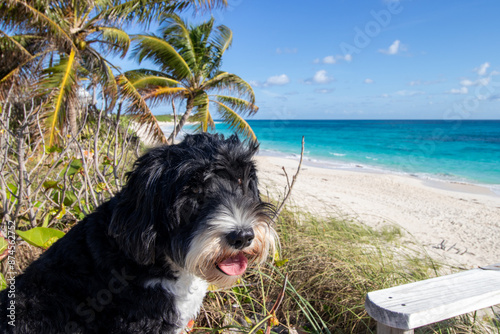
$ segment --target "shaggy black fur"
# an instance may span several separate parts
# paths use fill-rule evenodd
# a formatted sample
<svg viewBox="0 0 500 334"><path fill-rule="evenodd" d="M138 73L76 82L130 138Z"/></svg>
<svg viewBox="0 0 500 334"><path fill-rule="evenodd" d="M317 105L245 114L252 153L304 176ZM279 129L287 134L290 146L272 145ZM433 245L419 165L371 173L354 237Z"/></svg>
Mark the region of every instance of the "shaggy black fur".
<svg viewBox="0 0 500 334"><path fill-rule="evenodd" d="M164 292L159 285L145 288L144 283L154 278L178 279L171 263L182 266L194 231L200 229L216 204L229 197L246 204L265 215L269 207L261 202L257 187L256 171L252 158L257 149L255 144L244 144L235 136L225 139L220 135L189 135L179 145L156 147L137 160L125 186L120 192L81 221L34 262L15 280L15 297L10 299L5 289L0 297L0 333L49 333L171 333L180 331L176 325L179 315L174 307L175 297ZM8 325L9 305L15 302L15 326Z"/></svg>

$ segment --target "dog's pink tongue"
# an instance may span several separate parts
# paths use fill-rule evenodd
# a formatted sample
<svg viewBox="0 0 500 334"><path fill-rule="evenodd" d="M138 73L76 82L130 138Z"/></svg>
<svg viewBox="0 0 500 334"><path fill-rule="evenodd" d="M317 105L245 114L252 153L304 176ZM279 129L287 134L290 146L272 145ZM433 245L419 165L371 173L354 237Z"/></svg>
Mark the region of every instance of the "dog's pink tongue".
<svg viewBox="0 0 500 334"><path fill-rule="evenodd" d="M230 276L242 275L245 271L247 267L248 261L246 257L241 253L237 255L229 258L225 260L218 264L218 267L226 274Z"/></svg>

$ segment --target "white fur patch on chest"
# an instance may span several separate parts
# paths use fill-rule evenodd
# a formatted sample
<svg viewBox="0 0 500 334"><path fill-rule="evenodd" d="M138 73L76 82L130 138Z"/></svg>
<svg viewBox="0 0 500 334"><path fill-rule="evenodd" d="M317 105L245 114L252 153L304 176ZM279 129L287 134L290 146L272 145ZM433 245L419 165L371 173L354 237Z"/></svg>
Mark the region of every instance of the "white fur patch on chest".
<svg viewBox="0 0 500 334"><path fill-rule="evenodd" d="M208 283L204 280L183 270L180 270L178 279L176 280L159 279L159 278L149 280L145 284L146 289L160 284L162 288L174 296L174 302L176 310L180 317L177 325L181 330L185 328L190 320L195 319L200 310L203 300L208 288Z"/></svg>

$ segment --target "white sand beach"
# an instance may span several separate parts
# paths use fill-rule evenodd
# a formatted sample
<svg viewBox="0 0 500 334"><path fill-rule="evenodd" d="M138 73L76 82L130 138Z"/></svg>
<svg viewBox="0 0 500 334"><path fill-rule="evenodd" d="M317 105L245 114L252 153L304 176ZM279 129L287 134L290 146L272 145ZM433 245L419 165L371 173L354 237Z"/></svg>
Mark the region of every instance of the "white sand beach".
<svg viewBox="0 0 500 334"><path fill-rule="evenodd" d="M292 193L289 206L295 206L317 215L350 218L374 228L380 228L384 225L389 224L399 225L404 232L404 241L420 246L436 259L449 264L458 265L464 268L472 268L500 262L500 197L486 188L472 185L423 180L416 177L366 171L362 167L357 170L339 170L317 167L303 164ZM256 156L259 173L261 190L277 196L282 195L286 180L282 167L285 167L290 178L295 174L298 164L298 160L266 156Z"/></svg>

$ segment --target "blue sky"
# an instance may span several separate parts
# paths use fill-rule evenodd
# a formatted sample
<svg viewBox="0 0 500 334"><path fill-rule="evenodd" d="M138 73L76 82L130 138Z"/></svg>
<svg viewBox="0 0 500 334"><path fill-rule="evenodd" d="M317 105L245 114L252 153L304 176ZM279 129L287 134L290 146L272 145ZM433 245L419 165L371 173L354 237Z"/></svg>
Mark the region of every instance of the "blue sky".
<svg viewBox="0 0 500 334"><path fill-rule="evenodd" d="M498 18L500 3L496 0L453 1L409 0L320 0L310 1L228 0L229 8L212 13L217 23L226 25L233 30L233 46L226 52L222 69L237 74L254 86L259 112L253 119L500 119L500 22ZM132 62L122 62L122 69L127 70ZM200 21L200 17L186 16L192 21ZM156 108L155 113L165 113L164 108Z"/></svg>

